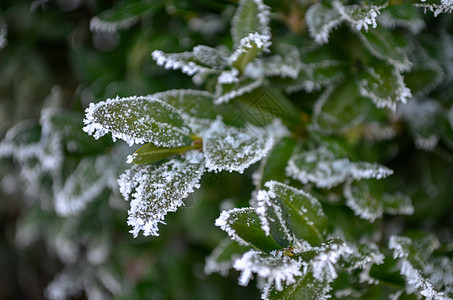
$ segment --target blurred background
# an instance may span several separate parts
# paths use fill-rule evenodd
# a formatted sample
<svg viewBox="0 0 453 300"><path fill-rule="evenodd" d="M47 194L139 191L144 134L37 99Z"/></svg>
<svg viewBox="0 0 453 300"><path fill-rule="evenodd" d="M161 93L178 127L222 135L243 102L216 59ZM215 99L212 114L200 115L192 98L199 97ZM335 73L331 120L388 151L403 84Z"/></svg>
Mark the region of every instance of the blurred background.
<svg viewBox="0 0 453 300"><path fill-rule="evenodd" d="M166 218L167 226L161 226L160 237L133 239L126 224L128 204L118 194L116 180L125 167L125 158L135 150L120 142L113 144L110 137L96 141L82 131L84 111L88 104L116 96L143 95L175 88L194 88L190 78L177 72L158 67L152 60L150 54L155 49L171 52L187 50L198 44L214 46L220 43L229 44L229 21L234 11L233 3L222 1L130 1L126 4L116 1L74 0L10 0L1 0L0 6L0 140L0 232L0 299L230 299L258 299L259 295L253 284L246 288L237 286L237 279L227 280L216 274L208 276L204 273L204 259L225 235L213 225L221 208L247 205L252 186L248 176L239 178L228 174L204 176L203 188L187 200L186 206Z"/></svg>

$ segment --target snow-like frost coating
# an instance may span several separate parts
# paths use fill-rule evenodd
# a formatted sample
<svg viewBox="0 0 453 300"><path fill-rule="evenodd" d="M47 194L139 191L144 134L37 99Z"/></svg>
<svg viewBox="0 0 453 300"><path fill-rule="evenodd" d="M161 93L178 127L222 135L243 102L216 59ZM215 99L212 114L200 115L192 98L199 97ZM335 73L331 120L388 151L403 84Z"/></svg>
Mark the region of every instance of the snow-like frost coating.
<svg viewBox="0 0 453 300"><path fill-rule="evenodd" d="M286 171L287 175L306 184L310 182L314 183L317 187L324 188L330 188L351 179L356 180L370 178L382 179L394 173L393 171L381 165L367 162L352 162L345 158L335 158L334 154L325 148L322 147L317 149L311 150L305 152L297 153L290 158Z"/></svg>
<svg viewBox="0 0 453 300"><path fill-rule="evenodd" d="M305 17L310 35L317 43L323 44L328 42L329 33L335 28L339 26L344 19L337 9L329 7L320 3L314 3L308 10Z"/></svg>
<svg viewBox="0 0 453 300"><path fill-rule="evenodd" d="M173 159L159 166L151 165L135 165L120 176L118 183L121 193L127 201L132 197L131 206L129 211L128 224L134 228L131 231L135 238L141 230L145 236L151 235L158 236L158 223L164 223L163 219L167 213L176 211L178 207L184 205L182 200L195 190L200 187L199 182L201 177L204 172L203 154L196 150L185 152L185 156L181 159Z"/></svg>
<svg viewBox="0 0 453 300"><path fill-rule="evenodd" d="M287 256L283 256L281 252L274 251L270 255L266 255L256 250L251 250L247 252L239 259L234 262L233 268L242 273L239 279L239 284L243 286L247 285L255 272L259 277L264 278L269 285L275 284L275 289L282 292L284 285L289 285L295 283L295 278L304 274L301 272L302 264L301 260L292 259Z"/></svg>
<svg viewBox="0 0 453 300"><path fill-rule="evenodd" d="M130 145L148 142L152 143L157 146L168 147L180 147L186 145L190 130L184 123L181 117L173 107L166 103L152 97L144 96L139 97L133 96L131 97L110 99L97 103L91 103L86 110L86 115L84 121L85 126L83 130L97 139L111 131L114 140L117 138L125 141Z"/></svg>
<svg viewBox="0 0 453 300"><path fill-rule="evenodd" d="M206 163L206 168L210 171L218 172L224 170L231 172L236 171L242 174L246 168L265 157L272 148L277 139L286 134L287 130L279 120L274 120L271 124L264 128L250 126L244 130L226 125L218 118L211 126L209 130L202 135L203 139L203 151L205 155Z"/></svg>

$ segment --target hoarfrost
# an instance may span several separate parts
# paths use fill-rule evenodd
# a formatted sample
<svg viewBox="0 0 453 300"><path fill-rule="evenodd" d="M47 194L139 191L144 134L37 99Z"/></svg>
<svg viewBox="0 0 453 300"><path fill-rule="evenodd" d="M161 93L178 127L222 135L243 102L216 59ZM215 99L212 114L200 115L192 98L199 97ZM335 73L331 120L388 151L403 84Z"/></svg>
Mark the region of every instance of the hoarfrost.
<svg viewBox="0 0 453 300"><path fill-rule="evenodd" d="M168 54L163 52L164 51L156 50L152 52L152 58L156 61L157 65L162 66L166 69L181 70L181 72L190 76L200 72L203 73L210 73L213 71L199 64L194 61L194 56L193 52L172 53Z"/></svg>
<svg viewBox="0 0 453 300"><path fill-rule="evenodd" d="M345 158L335 158L334 154L325 148L322 147L317 149L311 150L305 152L297 153L290 158L286 169L287 175L306 184L310 182L314 183L317 187L324 188L330 188L348 180L356 180L370 178L382 179L394 173L392 170L378 164L363 162L352 162Z"/></svg>
<svg viewBox="0 0 453 300"><path fill-rule="evenodd" d="M186 152L184 159L173 159L159 166L151 165L136 165L121 175L118 181L121 193L127 201L132 196L131 207L129 211L128 224L134 227L131 231L135 238L142 229L144 236L154 235L158 237L158 223L164 223L163 219L167 213L176 211L178 207L184 205L182 200L200 186L199 181L204 172L203 155L199 152L195 150Z"/></svg>
<svg viewBox="0 0 453 300"><path fill-rule="evenodd" d="M382 201L374 198L370 193L367 184L347 184L344 188L344 195L347 199L346 202L347 206L351 208L358 217L368 220L373 223L377 218L381 218L383 214L384 208Z"/></svg>
<svg viewBox="0 0 453 300"><path fill-rule="evenodd" d="M401 275L405 277L408 285L414 288L419 291L419 293L429 300L433 299L436 300L450 300L452 299L444 294L446 293L437 291L430 281L424 277L422 271L417 268L413 265L411 259L412 253L409 248L413 243L411 239L407 237L399 236L391 236L389 242L389 249L393 250L393 255L394 259L399 258L401 263L401 267L400 271ZM429 254L429 248L428 251Z"/></svg>
<svg viewBox="0 0 453 300"><path fill-rule="evenodd" d="M127 29L131 27L135 24L136 24L139 18L135 16L134 16L127 19L124 19L120 21L112 22L103 20L98 17L93 17L90 21L90 29L93 33L94 32L100 31L113 33L119 30L120 29Z"/></svg>
<svg viewBox="0 0 453 300"><path fill-rule="evenodd" d="M274 55L267 58L263 60L264 70L264 74L267 76L279 76L284 78L287 77L294 79L296 79L302 67L299 50L296 47L288 45L283 45L279 51L283 55Z"/></svg>
<svg viewBox="0 0 453 300"><path fill-rule="evenodd" d="M250 249L250 247L240 245L235 242L228 239L222 241L206 259L205 269L204 270L206 274L211 274L215 272L223 276L226 276L233 265L235 260L240 258L244 253ZM225 251L228 251L229 249L234 243L236 243L237 248L235 252L231 251L225 258Z"/></svg>
<svg viewBox="0 0 453 300"><path fill-rule="evenodd" d="M229 58L229 64L232 65L244 54L247 54L251 49L255 47L263 51L268 51L271 44L270 39L270 35L265 35L257 33L250 33L249 35L241 39L240 43L235 51L231 55Z"/></svg>
<svg viewBox="0 0 453 300"><path fill-rule="evenodd" d="M231 100L244 94L252 91L262 85L263 81L263 77L262 76L258 78L241 78L239 81L228 84L223 84L219 82L216 86L214 98L214 103L218 105L219 104L228 102Z"/></svg>
<svg viewBox="0 0 453 300"><path fill-rule="evenodd" d="M148 142L152 143L157 146L168 147L179 147L187 145L190 141L187 135L190 133L190 129L185 125L181 117L173 107L155 98L144 96L138 97L133 95L132 97L109 99L96 104L92 103L86 110L86 116L84 120L85 126L83 130L97 139L111 131L114 140L117 138L125 141L130 145Z"/></svg>
<svg viewBox="0 0 453 300"><path fill-rule="evenodd" d="M347 244L342 241L337 239L333 239L325 243L319 247L314 247L314 250L319 253L310 261L310 263L313 273L313 277L320 281L332 282L334 280L338 277L335 267L341 257L346 256L352 253L352 249L347 246Z"/></svg>
<svg viewBox="0 0 453 300"><path fill-rule="evenodd" d="M302 268L302 264L301 260L292 259L287 256L283 256L281 252L274 251L269 255L264 254L256 250L251 250L247 252L239 259L234 262L233 268L242 273L239 279L239 284L246 287L255 272L260 277L266 279L268 285L275 284L275 288L279 291L283 291L284 284L289 285L295 283L295 277L300 276L303 274L300 269Z"/></svg>
<svg viewBox="0 0 453 300"><path fill-rule="evenodd" d="M256 32L263 35L270 36L269 20L270 8L264 4L262 0L240 0L238 8L235 15L233 16L231 32L232 37L235 44L238 45L242 39L246 36L251 33ZM251 24L255 24L254 20L251 22L246 18L256 18L257 23L258 27L252 27ZM252 13L245 11L248 9L252 9Z"/></svg>
<svg viewBox="0 0 453 300"><path fill-rule="evenodd" d="M365 7L358 5L349 5L345 6L339 1L334 1L333 5L340 13L343 17L347 21L358 30L364 29L368 30L369 26L376 29L377 25L376 19L380 13L380 10L386 7L387 4L380 6L372 5Z"/></svg>
<svg viewBox="0 0 453 300"><path fill-rule="evenodd" d="M417 3L414 4L415 6L425 8L425 14L427 10L433 12L435 17L442 13L452 13L453 11L453 2L449 0L441 0L441 4L437 4ZM425 0L421 0L421 2L425 2Z"/></svg>
<svg viewBox="0 0 453 300"><path fill-rule="evenodd" d="M236 171L241 173L252 164L260 160L267 155L272 148L276 140L282 136L282 132L286 131L284 127L280 122L276 120L265 128L260 128L251 126L242 131L238 128L226 126L221 120L216 120L208 131L203 135L203 150L206 160L206 168L210 171L218 172L224 170L231 172Z"/></svg>
<svg viewBox="0 0 453 300"><path fill-rule="evenodd" d="M250 244L245 241L237 234L235 229L233 229L231 225L237 220L238 215L253 213L255 212L253 208L234 208L227 211L222 211L219 217L215 221L215 225L227 233L230 238L242 245L247 246Z"/></svg>
<svg viewBox="0 0 453 300"><path fill-rule="evenodd" d="M311 37L314 38L317 43L323 44L328 42L329 32L330 34L331 30L339 26L342 21L344 20L343 17L337 9L329 7L321 3L316 3L307 10L306 16L306 20L309 32Z"/></svg>
<svg viewBox="0 0 453 300"><path fill-rule="evenodd" d="M365 68L368 77L364 78L359 81L359 89L362 96L370 98L378 108L382 108L386 107L395 110L397 102L406 103L412 96L410 89L406 87L403 76L395 69L392 69L392 74L385 74L381 73L376 69L369 67ZM384 89L380 89L386 84L391 86Z"/></svg>

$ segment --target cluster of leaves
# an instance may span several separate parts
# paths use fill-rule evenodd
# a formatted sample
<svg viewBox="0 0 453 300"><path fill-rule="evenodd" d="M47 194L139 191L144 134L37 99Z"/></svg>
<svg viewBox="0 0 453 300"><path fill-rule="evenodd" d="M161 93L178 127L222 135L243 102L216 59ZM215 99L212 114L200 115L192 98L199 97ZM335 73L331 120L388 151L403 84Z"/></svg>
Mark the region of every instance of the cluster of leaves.
<svg viewBox="0 0 453 300"><path fill-rule="evenodd" d="M449 30L452 22L441 14L453 12L453 1L301 1L295 4L240 0L232 16L230 38L216 47L195 44L190 51L170 53L155 49L151 55L157 65L189 75L198 88L173 89L144 96L114 97L89 105L86 111L83 130L98 140L108 133L130 145L144 144L126 159L132 166L119 176L117 187L110 177L122 168L104 161L120 161L125 149L82 159L75 172L59 185L62 157L59 140L48 143L49 138L68 139L69 153L79 148L72 129L57 124L60 114L46 108L42 114L38 138L29 136L26 125L11 129L0 147L0 154L17 157L28 175L38 159L38 171L54 174L52 188L55 209L60 215L79 214L106 186L112 194L117 189L130 204L127 221L133 235L157 236L167 214L186 204L190 195L203 187L203 177L226 171L245 177L252 172L253 184L248 207L238 202L221 212L214 224L228 234L206 260L205 272L228 275L230 268L240 272L239 285L246 286L255 275L262 299L326 299L330 298L411 299L451 299L453 292L451 213L452 209L450 177L453 159L453 103L450 96L453 84L453 35ZM92 19L90 26L93 31L114 33L132 26L158 6L144 1L126 1Z"/></svg>

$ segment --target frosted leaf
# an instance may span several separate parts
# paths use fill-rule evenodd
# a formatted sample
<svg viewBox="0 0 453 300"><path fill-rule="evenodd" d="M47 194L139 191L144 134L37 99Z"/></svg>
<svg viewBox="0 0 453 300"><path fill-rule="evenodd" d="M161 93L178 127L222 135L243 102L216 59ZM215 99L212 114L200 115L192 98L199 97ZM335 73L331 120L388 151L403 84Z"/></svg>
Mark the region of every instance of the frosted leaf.
<svg viewBox="0 0 453 300"><path fill-rule="evenodd" d="M268 51L269 47L271 44L269 35L264 35L257 33L250 33L249 35L241 39L238 46L229 58L229 65L237 69L242 72L246 68L247 64L253 60L260 52L264 51Z"/></svg>
<svg viewBox="0 0 453 300"><path fill-rule="evenodd" d="M258 192L257 199L257 205L256 210L259 215L263 225L273 220L273 216L269 214L271 208L275 215L284 226L284 233L290 242L294 240L293 234L298 239L305 240L312 244L318 244L323 241L327 228L327 219L318 200L317 200L307 193L276 181L269 181L264 185L270 190L267 192L262 190Z"/></svg>
<svg viewBox="0 0 453 300"><path fill-rule="evenodd" d="M377 219L382 217L384 209L384 205L380 199L376 199L370 192L368 187L365 183L357 182L359 183L345 185L344 190L344 195L346 199L346 205L352 209L356 215L363 219L370 220L368 221L373 222Z"/></svg>
<svg viewBox="0 0 453 300"><path fill-rule="evenodd" d="M366 270L375 264L379 265L384 263L384 255L379 251L379 247L374 243L370 241L365 241L367 242L362 242L356 246L354 245L348 245L352 252L347 255L342 257L340 265L348 270L352 270L359 269Z"/></svg>
<svg viewBox="0 0 453 300"><path fill-rule="evenodd" d="M295 47L291 45L281 45L278 52L279 54L271 56L263 60L263 66L265 76L277 76L285 78L288 77L294 79L296 79L302 67L299 50Z"/></svg>
<svg viewBox="0 0 453 300"><path fill-rule="evenodd" d="M270 36L269 19L270 10L268 6L264 5L262 0L241 0L233 18L231 28L231 33L235 46L239 45L242 39L246 37L250 34L255 32L263 35Z"/></svg>
<svg viewBox="0 0 453 300"><path fill-rule="evenodd" d="M364 29L368 30L369 27L376 28L377 24L376 19L380 13L381 10L387 6L387 3L380 5L366 5L368 4L360 5L344 5L339 1L334 1L333 5L339 12L343 17L346 20L354 27L358 30ZM378 1L382 3L384 1Z"/></svg>
<svg viewBox="0 0 453 300"><path fill-rule="evenodd" d="M394 173L392 170L378 164L363 162L352 162L345 158L336 158L333 153L325 148L320 148L298 153L292 156L288 163L286 170L288 176L298 180L305 184L312 182L318 187L323 188L330 188L351 179L356 180L370 178L382 179Z"/></svg>
<svg viewBox="0 0 453 300"><path fill-rule="evenodd" d="M392 215L412 215L414 211L414 208L412 204L411 198L405 194L399 193L392 194L384 193L382 197L382 200L384 204L384 209L385 213Z"/></svg>
<svg viewBox="0 0 453 300"><path fill-rule="evenodd" d="M110 186L110 184L116 176L116 167L115 163L111 164L112 157L108 156L99 156L94 159L88 158L81 161L77 167L65 181L61 190L55 191L55 209L58 215L65 216L75 215L85 208L87 204L97 198L104 189Z"/></svg>
<svg viewBox="0 0 453 300"><path fill-rule="evenodd" d="M393 250L393 257L400 260L401 265L400 272L403 277L405 277L407 284L419 291L419 293L427 299L443 300L450 299L444 292L439 292L424 275L421 266L426 260L426 259L439 244L437 240L430 236L420 238L413 240L407 237L399 236L391 236L389 242L389 249Z"/></svg>
<svg viewBox="0 0 453 300"><path fill-rule="evenodd" d="M176 70L180 69L182 73L186 74L191 76L196 74L202 76L198 78L204 78L205 74L215 73L215 70L213 70L209 67L204 66L199 62L197 61L195 56L193 52L170 53L170 54L165 53L159 50L152 51L152 58L156 61L157 65L162 66L166 69ZM196 83L202 83L202 81Z"/></svg>
<svg viewBox="0 0 453 300"><path fill-rule="evenodd" d="M404 49L408 47L408 43L405 37L394 31L388 30L382 27L377 28L364 32L359 32L357 33L363 44L375 57L386 62L397 70L400 71L406 71L411 70L412 64L405 52Z"/></svg>
<svg viewBox="0 0 453 300"><path fill-rule="evenodd" d="M358 87L354 81L349 80L337 86L333 85L327 88L321 95L316 102L314 108L312 122L312 126L315 130L324 134L343 133L363 123L370 105L368 100L364 99L360 96Z"/></svg>
<svg viewBox="0 0 453 300"><path fill-rule="evenodd" d="M103 31L114 32L120 29L127 29L136 24L140 17L147 12L154 8L156 6L144 1L135 0L133 1L124 1L120 2L112 8L103 12L99 16L93 17L90 21L90 31Z"/></svg>
<svg viewBox="0 0 453 300"><path fill-rule="evenodd" d="M173 107L155 98L145 96L139 97L133 96L133 97L110 99L100 102L96 104L92 103L86 110L86 116L84 120L85 126L83 130L97 139L111 131L113 139L119 138L131 145L135 143L140 144L147 142L152 143L157 146L170 147L178 147L185 146L191 143L191 140L188 136L190 129L185 125L183 120Z"/></svg>
<svg viewBox="0 0 453 300"><path fill-rule="evenodd" d="M374 102L377 107L381 108L386 107L395 110L397 102L406 103L412 96L411 91L406 86L402 75L395 68L388 66L378 66L374 67L366 66L365 71L360 74L359 83L358 81L360 93L363 97L368 97Z"/></svg>
<svg viewBox="0 0 453 300"><path fill-rule="evenodd" d="M7 26L6 22L0 22L0 49L5 48L7 45L7 30L8 26Z"/></svg>
<svg viewBox="0 0 453 300"><path fill-rule="evenodd" d="M264 278L268 285L275 285L275 288L279 291L283 290L284 285L289 285L295 283L297 276L301 276L303 274L301 270L302 266L301 260L293 259L287 256L283 256L281 252L275 251L268 255L256 250L250 250L243 255L240 259L235 260L233 267L235 270L242 272L239 278L239 284L246 287L255 272L258 277Z"/></svg>
<svg viewBox="0 0 453 300"><path fill-rule="evenodd" d="M412 34L416 34L426 27L423 17L418 9L412 4L406 3L407 4L392 5L383 10L378 19L378 23L383 26L387 28L392 30L398 27L401 27L409 30Z"/></svg>
<svg viewBox="0 0 453 300"><path fill-rule="evenodd" d="M214 98L214 103L218 105L222 103L226 103L235 98L252 91L256 89L261 86L263 82L263 78L261 77L256 79L252 78L241 78L239 81L235 81L231 83L226 83L218 82L216 86Z"/></svg>
<svg viewBox="0 0 453 300"><path fill-rule="evenodd" d="M294 85L289 86L286 90L291 93L303 90L309 93L320 90L321 88L326 87L332 86L344 78L344 74L343 72L345 66L343 62L333 60L323 59L322 61L309 63L305 62L303 64L298 77Z"/></svg>
<svg viewBox="0 0 453 300"><path fill-rule="evenodd" d="M210 120L215 120L220 111L219 107L213 105L213 94L202 90L180 89L176 89L158 93L147 96L148 97L158 99L173 106L175 109L182 117L186 123L192 130L192 132L200 132L206 130L211 122Z"/></svg>
<svg viewBox="0 0 453 300"><path fill-rule="evenodd" d="M291 225L288 219L288 215L284 206L280 199L276 198L274 193L263 190L259 190L254 198L252 198L251 203L259 217L262 228L266 235L270 235L283 247L288 247L294 239Z"/></svg>
<svg viewBox="0 0 453 300"><path fill-rule="evenodd" d="M320 281L332 282L334 280L338 277L338 275L335 267L340 259L342 257L350 255L352 253L352 249L348 247L346 243L339 239L332 239L318 247L314 247L314 251L318 254L309 261L314 278Z"/></svg>
<svg viewBox="0 0 453 300"><path fill-rule="evenodd" d="M329 35L332 29L338 27L343 20L343 17L337 9L333 8L321 3L315 3L310 7L306 13L306 20L309 32L311 37L318 43L327 43Z"/></svg>
<svg viewBox="0 0 453 300"><path fill-rule="evenodd" d="M234 83L239 82L238 75L239 75L239 71L237 69L233 68L232 70L224 71L222 72L218 78L218 84L230 84Z"/></svg>
<svg viewBox="0 0 453 300"><path fill-rule="evenodd" d="M296 282L286 287L281 291L276 290L276 288L270 285L266 285L261 296L261 299L266 300L280 300L284 299L286 300L293 299L316 300L326 300L332 297L328 294L331 289L330 284L327 282L320 281L314 278L311 271L309 271L307 266L305 263L303 271L304 275L296 278Z"/></svg>
<svg viewBox="0 0 453 300"><path fill-rule="evenodd" d="M415 6L425 8L425 14L427 10L433 12L435 17L442 13L452 13L453 11L453 2L450 0L430 1L429 2L431 3L426 3L425 4L426 0L421 0L417 2L419 3L414 3Z"/></svg>
<svg viewBox="0 0 453 300"><path fill-rule="evenodd" d="M143 235L147 236L151 235L158 236L158 223L164 223L163 219L168 212L174 212L179 207L184 204L182 200L200 186L199 183L201 177L204 172L203 155L195 149L186 153L182 159L173 159L160 165L135 165L120 176L118 182L121 194L128 200L132 197L129 211L128 224L134 228L130 231L136 238L140 231L143 231Z"/></svg>
<svg viewBox="0 0 453 300"><path fill-rule="evenodd" d="M203 65L211 68L215 70L223 70L227 65L227 58L224 53L219 50L218 49L202 45L198 45L193 48L194 59L198 62Z"/></svg>
<svg viewBox="0 0 453 300"><path fill-rule="evenodd" d="M437 257L433 257L428 261L426 263L424 267L423 272L429 280L437 289L442 290L448 295L453 296L453 258L445 256L439 256Z"/></svg>
<svg viewBox="0 0 453 300"><path fill-rule="evenodd" d="M222 240L220 243L206 259L205 270L204 268L206 274L211 274L215 272L220 274L224 276L228 275L228 272L232 267L235 260L240 258L243 254L252 248L249 246L244 246L236 242L229 239Z"/></svg>
<svg viewBox="0 0 453 300"><path fill-rule="evenodd" d="M250 126L244 130L233 127L226 126L220 119L212 123L210 130L203 135L203 150L205 157L207 170L218 172L224 170L231 172L234 171L241 173L252 164L260 160L267 155L272 148L276 140L284 129L283 125L276 120L265 128L261 128Z"/></svg>
<svg viewBox="0 0 453 300"><path fill-rule="evenodd" d="M281 246L271 237L266 235L260 225L259 217L253 208L236 208L226 211L222 211L220 215L215 221L215 225L227 233L230 238L235 241L244 246L252 246L265 252L270 252L277 249L281 249Z"/></svg>
<svg viewBox="0 0 453 300"><path fill-rule="evenodd" d="M431 151L436 147L440 137L437 128L437 123L436 121L442 109L438 102L426 98L424 101L417 100L411 101L405 105L398 106L398 112L407 123L408 123L410 131L414 137L415 146L419 149Z"/></svg>

